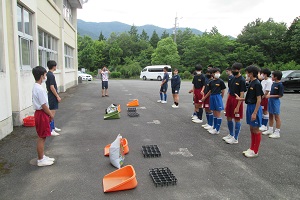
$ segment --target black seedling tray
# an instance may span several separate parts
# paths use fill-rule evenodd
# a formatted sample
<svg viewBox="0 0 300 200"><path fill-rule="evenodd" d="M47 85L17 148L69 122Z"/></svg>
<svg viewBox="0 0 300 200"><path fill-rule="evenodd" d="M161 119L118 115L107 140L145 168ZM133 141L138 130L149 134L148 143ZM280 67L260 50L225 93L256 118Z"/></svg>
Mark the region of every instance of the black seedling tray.
<svg viewBox="0 0 300 200"><path fill-rule="evenodd" d="M149 169L149 173L156 187L159 186L164 187L162 186L176 185L177 183L177 179L167 166L163 168L157 168Z"/></svg>
<svg viewBox="0 0 300 200"><path fill-rule="evenodd" d="M154 157L160 157L161 155L161 153L157 145L145 145L147 146L142 146L142 152L145 158Z"/></svg>
<svg viewBox="0 0 300 200"><path fill-rule="evenodd" d="M136 112L138 110L134 107L132 108L127 108L127 111L130 112Z"/></svg>
<svg viewBox="0 0 300 200"><path fill-rule="evenodd" d="M138 110L135 108L127 108L127 112L128 116L133 117L138 117L139 115L139 113L135 112Z"/></svg>

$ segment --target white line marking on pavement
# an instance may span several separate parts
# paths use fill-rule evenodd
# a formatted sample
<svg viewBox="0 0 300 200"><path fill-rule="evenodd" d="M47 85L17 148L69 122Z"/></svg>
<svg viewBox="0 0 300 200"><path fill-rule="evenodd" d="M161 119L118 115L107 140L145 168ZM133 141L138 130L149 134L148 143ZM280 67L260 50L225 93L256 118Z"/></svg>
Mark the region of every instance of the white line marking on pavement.
<svg viewBox="0 0 300 200"><path fill-rule="evenodd" d="M146 109L146 107L137 107L137 109L141 109L142 111L142 109Z"/></svg>
<svg viewBox="0 0 300 200"><path fill-rule="evenodd" d="M154 120L151 122L146 122L149 124L160 124L160 121L158 120Z"/></svg>
<svg viewBox="0 0 300 200"><path fill-rule="evenodd" d="M189 151L187 148L179 148L179 151L172 152L168 152L172 155L181 155L185 157L192 157L193 156Z"/></svg>
<svg viewBox="0 0 300 200"><path fill-rule="evenodd" d="M124 94L130 96L133 94Z"/></svg>

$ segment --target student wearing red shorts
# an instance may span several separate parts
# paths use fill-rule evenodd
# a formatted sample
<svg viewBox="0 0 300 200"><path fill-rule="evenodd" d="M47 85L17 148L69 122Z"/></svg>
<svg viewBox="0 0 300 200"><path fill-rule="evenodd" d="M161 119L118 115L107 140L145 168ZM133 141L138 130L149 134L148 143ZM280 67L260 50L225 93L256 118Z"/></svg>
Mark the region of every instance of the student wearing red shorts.
<svg viewBox="0 0 300 200"><path fill-rule="evenodd" d="M241 75L240 70L242 69L243 65L240 63L234 63L232 66L232 73L234 76L229 85L229 92L225 110L226 112L225 116L227 117L227 123L229 131L229 134L226 136L222 138L224 139L226 143L231 144L237 144L238 142L238 138L240 131L241 127L241 123L240 121L243 117L243 104L242 102L237 100L235 94L237 94L241 97L243 97L246 90L246 82L243 76ZM234 125L233 118L235 122L235 124Z"/></svg>
<svg viewBox="0 0 300 200"><path fill-rule="evenodd" d="M261 83L264 94L262 97L261 107L262 107L263 112L262 121L262 125L260 128L261 131L265 131L268 130L267 124L268 124L269 117L268 108L268 98L266 98L270 91L271 91L271 87L273 82L272 82L271 78L269 78L271 74L271 71L268 69L266 68L262 70L261 73L262 82Z"/></svg>
<svg viewBox="0 0 300 200"><path fill-rule="evenodd" d="M47 137L51 136L50 125L50 121L52 121L54 117L52 113L49 108L48 99L47 93L41 85L42 83L46 82L47 79L46 74L47 73L46 69L40 66L38 66L32 69L32 73L35 79L35 83L32 90L32 97L33 107L35 111L34 118L35 116L35 122L36 130L38 135L37 146L37 151L38 155L37 166L48 166L53 164L55 160L54 158L50 158L44 155L44 149L45 141Z"/></svg>

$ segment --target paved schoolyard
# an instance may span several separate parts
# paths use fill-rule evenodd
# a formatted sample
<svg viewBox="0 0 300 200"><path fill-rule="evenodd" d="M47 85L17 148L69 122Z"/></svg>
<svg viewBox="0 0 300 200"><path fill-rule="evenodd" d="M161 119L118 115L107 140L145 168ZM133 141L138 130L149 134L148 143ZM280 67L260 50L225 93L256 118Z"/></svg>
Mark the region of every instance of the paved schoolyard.
<svg viewBox="0 0 300 200"><path fill-rule="evenodd" d="M190 116L193 110L192 96L186 92L191 88L191 82L183 82L180 93L180 109L171 109L172 101L170 90L167 104L155 103L158 98L159 82L155 81L127 80L109 80L110 97L100 98L100 81L96 80L92 82L85 82L61 94L63 100L57 113L55 124L63 130L60 136L47 139L46 146L46 154L57 159L54 166L39 168L28 163L36 157L35 142L36 135L34 128L17 127L12 134L0 141L0 199L121 199L300 199L300 142L299 125L300 95L292 93L286 94L282 100L282 137L278 139L270 139L263 135L258 158L249 159L243 156L241 152L249 147L250 140L248 127L243 121L239 144L235 145L226 144L221 138L227 134L226 121L224 117L220 135L211 135L197 124L192 123ZM110 165L109 158L103 156L103 147L113 141L120 132L128 140L130 151L125 158L125 165L131 164L135 168L138 184L136 189L112 193L103 193L102 182L102 177L116 169ZM155 187L148 173L149 168L169 167L178 180L178 184L174 186L162 187ZM120 104L122 109L121 119L113 120L103 120L104 110L112 103ZM163 155L159 158L143 158L141 151L141 145L157 144ZM139 99L140 106L146 109L138 109L139 117L135 118L128 117L126 113L126 103L135 98ZM178 153L180 148L187 148L189 153Z"/></svg>

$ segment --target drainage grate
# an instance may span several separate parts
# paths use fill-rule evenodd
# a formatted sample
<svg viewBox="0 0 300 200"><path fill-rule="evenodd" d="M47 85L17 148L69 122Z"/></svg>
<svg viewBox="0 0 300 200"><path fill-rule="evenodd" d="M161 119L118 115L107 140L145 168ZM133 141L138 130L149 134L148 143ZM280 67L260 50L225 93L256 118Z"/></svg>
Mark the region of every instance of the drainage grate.
<svg viewBox="0 0 300 200"><path fill-rule="evenodd" d="M161 153L157 145L145 145L147 146L142 146L142 152L144 156L145 157L149 158L150 157L160 157L161 155Z"/></svg>
<svg viewBox="0 0 300 200"><path fill-rule="evenodd" d="M135 108L127 108L127 112L128 116L132 117L136 117L139 116L139 113L135 112L138 110Z"/></svg>
<svg viewBox="0 0 300 200"><path fill-rule="evenodd" d="M159 186L164 187L162 186L176 185L177 183L177 179L173 174L168 167L163 167L165 168L157 168L149 169L149 173L156 187Z"/></svg>

